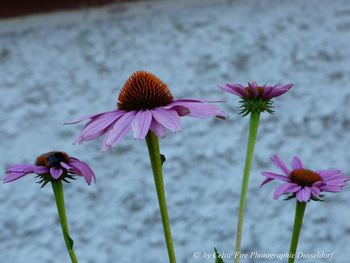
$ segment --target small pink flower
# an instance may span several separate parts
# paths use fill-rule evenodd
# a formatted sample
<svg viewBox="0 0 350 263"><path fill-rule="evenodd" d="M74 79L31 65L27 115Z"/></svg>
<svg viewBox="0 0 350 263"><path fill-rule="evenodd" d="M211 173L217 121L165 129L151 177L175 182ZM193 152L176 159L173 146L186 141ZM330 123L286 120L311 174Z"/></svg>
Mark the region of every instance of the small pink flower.
<svg viewBox="0 0 350 263"><path fill-rule="evenodd" d="M145 71L137 71L128 79L121 90L118 100L118 109L107 112L86 116L74 121L64 123L72 125L89 119L74 142L80 144L86 141L95 139L103 135L105 135L102 145L102 150L105 151L119 143L131 130L135 139L144 139L148 132L152 131L160 137L165 137L167 129L175 133L181 130L180 116L190 116L198 118L206 118L214 116L222 118L226 117L225 113L217 107L206 103L200 100L186 99L174 100L172 95L166 84L153 74Z"/></svg>
<svg viewBox="0 0 350 263"><path fill-rule="evenodd" d="M343 175L341 171L337 170L319 170L315 171L306 169L298 157L294 157L292 163L292 170L290 170L284 162L280 159L278 155L273 155L272 160L277 167L280 168L283 174L279 174L272 172L262 172L263 176L267 177L263 182L260 187L275 179L280 180L285 182L277 188L274 194L274 199L277 199L284 194L291 194L291 197L296 197L299 202L308 202L310 199L318 201L320 196L321 192L340 192L346 184L350 177Z"/></svg>
<svg viewBox="0 0 350 263"><path fill-rule="evenodd" d="M53 151L41 155L36 159L35 164L17 164L9 166L6 171L6 176L3 180L4 183L12 182L28 174L34 173L37 174L40 179L39 183L45 184L52 180L57 180L61 179L65 181L68 179L74 179L73 175L83 176L89 186L91 184L92 180L96 181L95 175L91 168L85 163L73 157L69 157L66 153L57 151Z"/></svg>
<svg viewBox="0 0 350 263"><path fill-rule="evenodd" d="M251 82L245 87L240 84L233 84L228 83L222 86L219 86L219 88L226 92L234 94L244 99L253 98L261 98L266 100L270 100L273 98L280 96L285 93L294 86L292 85L294 84L290 83L285 85L280 85L268 86L266 85L260 86L255 82Z"/></svg>
<svg viewBox="0 0 350 263"><path fill-rule="evenodd" d="M250 82L246 87L240 84L232 84L228 83L218 87L223 91L234 94L241 97L241 104L239 113L243 116L247 115L254 112L256 113L265 112L265 111L271 114L273 113L273 103L272 99L276 97L280 96L286 92L293 87L293 84L291 83L284 85L280 85L268 86L266 85L260 86L255 82Z"/></svg>

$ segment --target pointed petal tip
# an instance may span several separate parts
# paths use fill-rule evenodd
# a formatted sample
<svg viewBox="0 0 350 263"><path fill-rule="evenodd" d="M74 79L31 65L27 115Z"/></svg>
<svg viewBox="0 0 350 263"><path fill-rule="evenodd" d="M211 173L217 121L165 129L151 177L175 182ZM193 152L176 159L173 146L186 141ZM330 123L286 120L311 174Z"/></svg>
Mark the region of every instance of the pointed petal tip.
<svg viewBox="0 0 350 263"><path fill-rule="evenodd" d="M298 156L294 156L292 160L292 169L294 170L299 169L303 169L303 164L301 160Z"/></svg>
<svg viewBox="0 0 350 263"><path fill-rule="evenodd" d="M275 165L277 167L287 176L291 175L290 174L290 170L286 164L282 160L279 156L279 155L276 154L272 156L271 159Z"/></svg>
<svg viewBox="0 0 350 263"><path fill-rule="evenodd" d="M294 87L294 83L289 83L285 85L285 88L290 89L293 87Z"/></svg>
<svg viewBox="0 0 350 263"><path fill-rule="evenodd" d="M279 155L278 154L274 154L275 155L272 155L271 159L274 160L272 159L279 158Z"/></svg>
<svg viewBox="0 0 350 263"><path fill-rule="evenodd" d="M92 180L96 181L96 178L94 172L88 164L76 158L72 157L70 159L69 166L72 167L71 171L77 175L82 176L84 177L87 184L89 185L91 184Z"/></svg>
<svg viewBox="0 0 350 263"><path fill-rule="evenodd" d="M101 146L101 152L104 153L108 151L111 147L111 145L110 145L105 144Z"/></svg>

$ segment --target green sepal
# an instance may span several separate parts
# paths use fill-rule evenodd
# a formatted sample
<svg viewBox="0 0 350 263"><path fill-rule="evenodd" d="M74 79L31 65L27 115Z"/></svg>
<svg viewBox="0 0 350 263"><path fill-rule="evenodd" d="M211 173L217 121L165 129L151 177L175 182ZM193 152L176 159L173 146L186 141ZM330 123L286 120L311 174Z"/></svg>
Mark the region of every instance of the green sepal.
<svg viewBox="0 0 350 263"><path fill-rule="evenodd" d="M48 173L34 176L39 179L37 180L39 181L35 182L42 185L40 187L42 188L48 184L50 182L52 182L60 180L64 181L66 183L70 183L69 179L70 180L76 180L75 176L66 172L66 173L62 175L59 179L55 179Z"/></svg>
<svg viewBox="0 0 350 263"><path fill-rule="evenodd" d="M312 196L311 196L310 200L323 202L325 201L321 198L325 196L326 195L319 195L318 197ZM296 194L291 194L285 198L284 201L286 201L292 199L296 197Z"/></svg>
<svg viewBox="0 0 350 263"><path fill-rule="evenodd" d="M294 198L295 198L295 194L292 194L288 196L283 200L285 201L290 200Z"/></svg>
<svg viewBox="0 0 350 263"><path fill-rule="evenodd" d="M320 195L317 197L313 196L312 195L311 200L316 201L324 202L324 200L319 197L323 197L325 195Z"/></svg>
<svg viewBox="0 0 350 263"><path fill-rule="evenodd" d="M237 108L239 108L240 109L239 114L243 116L242 117L246 116L251 113L256 113L267 112L271 114L275 112L272 110L273 106L273 101L271 100L261 98L257 97L259 98L245 98L240 100L241 106Z"/></svg>

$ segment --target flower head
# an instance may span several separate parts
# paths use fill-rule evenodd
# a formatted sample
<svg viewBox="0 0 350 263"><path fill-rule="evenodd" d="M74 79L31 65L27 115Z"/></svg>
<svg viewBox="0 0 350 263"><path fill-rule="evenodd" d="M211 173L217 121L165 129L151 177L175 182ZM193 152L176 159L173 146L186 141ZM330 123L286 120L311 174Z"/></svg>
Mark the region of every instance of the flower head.
<svg viewBox="0 0 350 263"><path fill-rule="evenodd" d="M118 98L117 109L115 110L83 117L75 121L64 124L73 124L88 120L75 141L77 143L95 139L105 134L101 149L105 151L120 142L131 130L135 139L144 139L148 132L151 131L161 137L165 137L166 130L177 132L181 130L180 116L190 116L200 118L206 118L214 116L222 118L226 117L225 113L217 107L200 100L184 99L174 100L172 95L166 84L153 74L146 71L137 71L130 76L121 90Z"/></svg>
<svg viewBox="0 0 350 263"><path fill-rule="evenodd" d="M280 96L286 92L293 87L293 84L291 83L284 85L280 85L268 86L266 85L260 86L255 82L251 82L245 87L240 84L230 84L228 83L222 86L219 86L220 89L226 92L234 94L241 97L241 110L240 114L244 116L252 112L262 112L266 111L272 114L273 112L272 107L272 103L271 99Z"/></svg>
<svg viewBox="0 0 350 263"><path fill-rule="evenodd" d="M43 154L36 158L35 164L17 164L9 166L6 171L6 176L3 180L4 184L5 183L11 182L20 178L28 174L35 173L39 179L38 183L42 183L42 186L46 185L49 182L55 180L62 180L68 183L68 179L76 179L72 176L76 175L84 177L88 185L91 185L92 180L96 181L95 175L91 168L85 163L73 157L68 156L65 152L55 151L51 151Z"/></svg>
<svg viewBox="0 0 350 263"><path fill-rule="evenodd" d="M277 188L274 194L274 199L277 199L284 194L291 194L287 199L296 197L299 202L307 202L311 199L317 201L321 201L320 197L322 197L321 192L340 192L346 184L350 177L343 175L341 171L337 170L319 170L315 171L305 168L301 161L298 157L294 157L292 161L292 170L290 170L284 162L280 159L278 155L273 155L272 160L277 167L280 168L283 174L279 174L272 172L262 172L263 176L267 177L263 182L260 187L273 180L277 179L285 182Z"/></svg>

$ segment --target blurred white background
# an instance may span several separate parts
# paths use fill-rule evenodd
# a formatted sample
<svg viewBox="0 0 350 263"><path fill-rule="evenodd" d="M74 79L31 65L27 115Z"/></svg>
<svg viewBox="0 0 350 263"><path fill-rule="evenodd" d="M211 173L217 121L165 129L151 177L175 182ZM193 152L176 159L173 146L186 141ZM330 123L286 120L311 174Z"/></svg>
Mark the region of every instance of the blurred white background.
<svg viewBox="0 0 350 263"><path fill-rule="evenodd" d="M238 99L216 89L222 83L256 81L269 84L293 82L295 86L290 92L275 100L275 115L264 114L261 122L249 191L243 245L244 252L282 253L288 251L294 215L294 201L272 200L272 194L278 183L272 183L259 190L262 170L276 170L269 158L277 152L287 162L297 153L310 169L338 168L350 176L350 114L349 110L350 98L350 2L326 0L264 1L183 0L179 1L152 1L111 5L103 8L0 20L0 104L1 166L4 172L7 165L17 163L32 163L39 154L51 150L63 150L89 163L97 174L97 183L89 188L82 179L65 186L68 219L80 263L165 263L167 257L153 179L145 143L128 136L119 146L104 154L100 153L100 140L73 147L72 142L82 125L62 126L63 122L88 114L115 109L119 90L130 74L139 69L149 70L166 82L176 98L226 99L222 106L231 117L226 121L183 118L183 132L174 135L170 134L161 141L161 150L167 159L164 170L168 204L178 262L215 262L192 256L196 253L212 252L214 246L225 252L233 251L237 212L247 136L248 119L238 116ZM69 262L58 221L52 190L49 186L41 190L31 175L20 180L0 187L0 257L2 262L19 263L27 262L54 263ZM327 194L325 203L313 202L308 205L298 250L308 253L319 252L336 253L329 262L348 263L350 242L350 191L347 187L341 194ZM262 259L249 259L241 262L262 262ZM301 262L317 262L311 259Z"/></svg>

